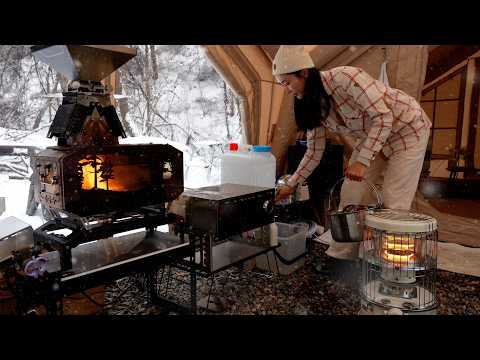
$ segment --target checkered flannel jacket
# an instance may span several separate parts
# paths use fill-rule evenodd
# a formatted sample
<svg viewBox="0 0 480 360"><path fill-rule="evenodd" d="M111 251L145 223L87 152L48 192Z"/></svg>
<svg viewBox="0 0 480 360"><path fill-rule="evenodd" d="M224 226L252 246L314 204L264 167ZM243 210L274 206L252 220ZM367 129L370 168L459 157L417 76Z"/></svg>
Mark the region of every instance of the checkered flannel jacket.
<svg viewBox="0 0 480 360"><path fill-rule="evenodd" d="M323 126L307 131L307 150L296 171L289 180L289 185L293 186L304 181L320 163L325 147L326 128L333 132L349 135L357 140L355 146L356 160L368 166L380 150L387 158L398 152L405 151L413 146L420 138L421 131L428 130L431 126L430 120L416 100L402 91L388 87L381 82L373 78L360 68L344 66L325 71L319 71L326 91L331 97L331 111Z"/></svg>

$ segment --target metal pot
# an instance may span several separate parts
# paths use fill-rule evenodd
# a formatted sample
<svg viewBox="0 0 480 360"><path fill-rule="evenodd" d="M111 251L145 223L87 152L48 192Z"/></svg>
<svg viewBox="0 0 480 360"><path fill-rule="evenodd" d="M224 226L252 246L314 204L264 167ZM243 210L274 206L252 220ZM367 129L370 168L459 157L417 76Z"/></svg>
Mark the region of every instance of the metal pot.
<svg viewBox="0 0 480 360"><path fill-rule="evenodd" d="M276 187L277 192L279 188L288 186L288 181L291 176L287 174L280 177L277 181L276 186ZM288 195L288 197L278 202L278 205L290 205L294 203L296 199L296 192L292 193L293 194Z"/></svg>
<svg viewBox="0 0 480 360"><path fill-rule="evenodd" d="M296 202L303 202L309 200L310 196L308 186L306 183L296 185L296 190L286 198L278 203L278 204L283 206L292 204ZM288 181L292 175L287 174L280 177L277 181L276 186L276 190L282 187L288 186Z"/></svg>
<svg viewBox="0 0 480 360"><path fill-rule="evenodd" d="M333 210L331 207L331 202L334 189L339 183L345 179L344 177L336 182L330 191L329 197L328 214L329 222L332 238L337 242L359 242L363 240L363 232L364 224L363 219L365 210L372 209L378 209L383 207L381 196L375 186L368 181L364 180L375 193L377 197L377 202L376 206L370 207L358 205L348 205L342 210Z"/></svg>

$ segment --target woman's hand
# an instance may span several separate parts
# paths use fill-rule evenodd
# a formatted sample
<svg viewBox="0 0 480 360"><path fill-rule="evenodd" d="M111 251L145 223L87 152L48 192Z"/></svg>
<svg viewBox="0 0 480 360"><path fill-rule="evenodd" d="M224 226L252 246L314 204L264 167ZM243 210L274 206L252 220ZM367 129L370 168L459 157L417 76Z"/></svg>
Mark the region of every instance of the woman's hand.
<svg viewBox="0 0 480 360"><path fill-rule="evenodd" d="M346 177L351 180L356 181L361 181L364 179L364 175L367 167L363 164L357 161L356 161L346 169L345 174Z"/></svg>
<svg viewBox="0 0 480 360"><path fill-rule="evenodd" d="M296 189L295 187L286 186L283 186L279 187L274 201L276 203L286 198L290 195L294 193Z"/></svg>

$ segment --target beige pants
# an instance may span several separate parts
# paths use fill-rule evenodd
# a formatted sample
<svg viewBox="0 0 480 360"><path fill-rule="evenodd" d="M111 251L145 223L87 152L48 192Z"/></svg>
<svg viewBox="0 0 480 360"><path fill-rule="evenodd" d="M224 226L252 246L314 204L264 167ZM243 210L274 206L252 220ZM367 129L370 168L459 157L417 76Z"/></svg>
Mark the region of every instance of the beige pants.
<svg viewBox="0 0 480 360"><path fill-rule="evenodd" d="M410 210L418 185L429 137L429 130L425 129L420 135L420 140L415 139L411 140L410 148L406 151L400 152L393 155L386 161L381 156L377 156L366 170L365 175L365 179L376 186L378 189L382 189L383 204L386 208L402 210ZM376 203L376 198L368 186L364 181L358 182L345 179L341 191L339 208L342 209L347 205L356 204L368 205ZM327 251L327 255L342 259L355 259L358 254L359 243L339 243L331 240L331 245ZM349 165L355 162L358 152L355 150L350 158Z"/></svg>

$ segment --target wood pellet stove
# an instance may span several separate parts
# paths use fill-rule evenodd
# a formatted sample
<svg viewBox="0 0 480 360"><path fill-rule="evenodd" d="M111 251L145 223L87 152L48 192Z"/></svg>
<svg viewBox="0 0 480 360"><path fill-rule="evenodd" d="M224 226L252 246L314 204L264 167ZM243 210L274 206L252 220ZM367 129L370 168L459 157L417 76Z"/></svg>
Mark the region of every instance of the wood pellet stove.
<svg viewBox="0 0 480 360"><path fill-rule="evenodd" d="M71 249L82 243L108 237L117 233L142 227L152 230L157 226L174 222L175 218L165 212L165 204L177 198L183 191L183 153L168 144L119 145L118 138L126 136L120 120L112 103L112 95L101 81L137 54L136 50L122 46L82 45L58 45L54 46L35 46L31 48L33 56L50 65L69 79L68 91L63 93L63 100L55 115L47 136L58 138L58 145L47 149L34 156L34 185L36 201L52 210L56 217L34 231L35 246L39 249L46 247L60 252L62 270L71 268ZM63 228L72 232L67 236L57 233Z"/></svg>

